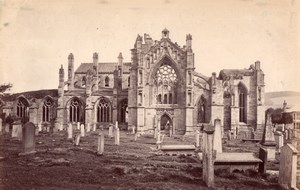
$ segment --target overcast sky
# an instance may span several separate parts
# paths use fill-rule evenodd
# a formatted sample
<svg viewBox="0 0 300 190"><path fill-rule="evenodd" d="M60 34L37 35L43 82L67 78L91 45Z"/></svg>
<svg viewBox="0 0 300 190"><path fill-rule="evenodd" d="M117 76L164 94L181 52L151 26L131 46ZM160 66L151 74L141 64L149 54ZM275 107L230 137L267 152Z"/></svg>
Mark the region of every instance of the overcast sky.
<svg viewBox="0 0 300 190"><path fill-rule="evenodd" d="M240 69L247 68L257 60L261 60L261 66L265 73L266 91L276 91L289 90L300 91L299 79L300 73L300 21L299 17L300 5L298 0L196 0L192 1L182 0L158 0L144 1L134 0L130 1L104 0L30 0L24 1L0 0L0 84L9 82L13 84L12 92L18 92L43 89L54 89L58 87L58 70L61 64L67 69L67 56L71 51L74 55L76 68L83 62L91 62L93 52L99 52L99 62L116 62L119 51L123 53L124 61L131 61L130 51L133 47L137 35L147 33L155 40L161 39L161 31L166 27L170 32L170 39L181 46L185 45L186 34L191 34L193 38L192 44L195 55L195 61L196 71L208 76L223 69Z"/></svg>

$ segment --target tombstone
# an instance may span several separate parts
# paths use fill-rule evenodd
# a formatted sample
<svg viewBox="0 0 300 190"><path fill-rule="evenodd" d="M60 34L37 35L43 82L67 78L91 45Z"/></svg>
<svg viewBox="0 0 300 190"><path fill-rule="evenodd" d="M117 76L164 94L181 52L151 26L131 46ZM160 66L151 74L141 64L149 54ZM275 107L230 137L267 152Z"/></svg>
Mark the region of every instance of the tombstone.
<svg viewBox="0 0 300 190"><path fill-rule="evenodd" d="M222 129L221 124L221 120L219 119L215 119L214 124L215 129L214 136L213 145L214 151L215 149L217 153L222 153L222 142L221 127Z"/></svg>
<svg viewBox="0 0 300 190"><path fill-rule="evenodd" d="M118 121L116 121L115 123L115 127L117 130L118 126Z"/></svg>
<svg viewBox="0 0 300 190"><path fill-rule="evenodd" d="M85 135L85 129L84 124L81 124L80 127L80 133L83 138Z"/></svg>
<svg viewBox="0 0 300 190"><path fill-rule="evenodd" d="M22 132L22 127L21 123L16 124L18 123L13 123L12 131L11 136L13 138L19 137L18 136L18 134L21 130Z"/></svg>
<svg viewBox="0 0 300 190"><path fill-rule="evenodd" d="M157 133L156 144L159 144L157 143L161 141L161 135L159 130Z"/></svg>
<svg viewBox="0 0 300 190"><path fill-rule="evenodd" d="M109 128L109 133L108 135L111 139L113 136L113 126L110 125Z"/></svg>
<svg viewBox="0 0 300 190"><path fill-rule="evenodd" d="M77 130L80 130L80 122L77 122Z"/></svg>
<svg viewBox="0 0 300 190"><path fill-rule="evenodd" d="M28 122L23 126L22 131L22 148L22 152L18 155L24 155L33 153L37 152L35 150L35 128L36 128L34 124L30 122Z"/></svg>
<svg viewBox="0 0 300 190"><path fill-rule="evenodd" d="M2 119L0 117L0 134L2 134Z"/></svg>
<svg viewBox="0 0 300 190"><path fill-rule="evenodd" d="M135 134L135 126L132 126L132 134Z"/></svg>
<svg viewBox="0 0 300 190"><path fill-rule="evenodd" d="M120 145L120 132L119 128L116 128L115 131L115 136L114 134L115 138L115 145Z"/></svg>
<svg viewBox="0 0 300 190"><path fill-rule="evenodd" d="M38 123L38 131L41 132L42 130L42 122Z"/></svg>
<svg viewBox="0 0 300 190"><path fill-rule="evenodd" d="M158 130L155 126L154 131L154 138L156 139L157 138Z"/></svg>
<svg viewBox="0 0 300 190"><path fill-rule="evenodd" d="M134 142L138 141L137 140L138 135L137 131L134 135Z"/></svg>
<svg viewBox="0 0 300 190"><path fill-rule="evenodd" d="M203 138L206 140L202 141L205 143L203 150L203 174L202 172L204 182L205 182L208 187L213 187L214 185L214 163L215 157L216 152L213 147L214 134L214 130L212 126L208 127L206 127L203 132ZM215 126L216 124L216 119L215 121Z"/></svg>
<svg viewBox="0 0 300 190"><path fill-rule="evenodd" d="M297 178L296 180L297 172L297 154L298 152L296 148L290 144L287 144L281 148L280 160L279 171L279 177L278 182L282 188L283 187L285 189L298 189L296 188Z"/></svg>
<svg viewBox="0 0 300 190"><path fill-rule="evenodd" d="M103 155L104 149L104 134L102 133L101 132L98 136L98 141L97 154L99 155Z"/></svg>
<svg viewBox="0 0 300 190"><path fill-rule="evenodd" d="M94 123L93 126L92 130L93 130L94 133L96 130L96 123Z"/></svg>
<svg viewBox="0 0 300 190"><path fill-rule="evenodd" d="M91 128L90 125L90 123L87 123L86 130L87 133L89 133Z"/></svg>
<svg viewBox="0 0 300 190"><path fill-rule="evenodd" d="M283 134L279 131L277 131L274 133L276 145L276 149L279 153L280 151L280 149L283 145Z"/></svg>
<svg viewBox="0 0 300 190"><path fill-rule="evenodd" d="M71 123L69 123L68 126L67 130L68 138L67 136L68 139L72 139L73 135L73 127Z"/></svg>
<svg viewBox="0 0 300 190"><path fill-rule="evenodd" d="M227 136L228 140L232 140L232 134L231 130L228 130Z"/></svg>
<svg viewBox="0 0 300 190"><path fill-rule="evenodd" d="M195 146L198 147L200 146L200 134L199 130L196 130L195 135Z"/></svg>
<svg viewBox="0 0 300 190"><path fill-rule="evenodd" d="M81 134L77 134L76 136L75 134L74 141L74 146L79 146Z"/></svg>
<svg viewBox="0 0 300 190"><path fill-rule="evenodd" d="M270 114L267 114L267 118L264 130L263 138L261 143L266 150L267 148L268 154L268 161L270 161L275 160L276 146L273 130L272 121L271 123L271 118Z"/></svg>
<svg viewBox="0 0 300 190"><path fill-rule="evenodd" d="M10 127L9 124L6 124L5 127L5 133L9 133L10 132L10 128L9 130Z"/></svg>

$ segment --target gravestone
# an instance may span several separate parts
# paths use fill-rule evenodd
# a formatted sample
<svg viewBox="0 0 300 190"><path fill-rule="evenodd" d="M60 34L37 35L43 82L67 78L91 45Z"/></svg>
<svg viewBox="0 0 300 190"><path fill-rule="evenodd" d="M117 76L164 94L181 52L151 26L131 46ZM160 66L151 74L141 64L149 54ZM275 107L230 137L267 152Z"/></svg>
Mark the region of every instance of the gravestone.
<svg viewBox="0 0 300 190"><path fill-rule="evenodd" d="M104 151L104 134L102 133L100 133L98 137L98 141L97 154L99 155L103 155Z"/></svg>
<svg viewBox="0 0 300 190"><path fill-rule="evenodd" d="M38 123L38 131L41 132L42 130L42 122Z"/></svg>
<svg viewBox="0 0 300 190"><path fill-rule="evenodd" d="M214 124L215 129L214 136L213 145L214 151L215 149L217 153L222 153L222 136L221 131L222 131L221 127L222 129L221 124L221 120L219 119L215 119Z"/></svg>
<svg viewBox="0 0 300 190"><path fill-rule="evenodd" d="M296 188L297 178L296 180L297 172L297 154L298 152L296 148L290 144L287 144L281 148L280 158L279 173L279 177L278 181L281 187L282 187L285 189L298 189Z"/></svg>
<svg viewBox="0 0 300 190"><path fill-rule="evenodd" d="M118 127L118 121L116 121L115 124L115 129L119 128Z"/></svg>
<svg viewBox="0 0 300 190"><path fill-rule="evenodd" d="M24 155L33 153L37 152L35 150L35 126L32 122L28 122L23 126L22 131L22 135L23 133L22 140L22 152L18 155Z"/></svg>
<svg viewBox="0 0 300 190"><path fill-rule="evenodd" d="M158 132L158 131L156 127L154 129L154 137L156 140Z"/></svg>
<svg viewBox="0 0 300 190"><path fill-rule="evenodd" d="M10 132L10 128L9 124L6 124L5 127L5 133L9 133Z"/></svg>
<svg viewBox="0 0 300 190"><path fill-rule="evenodd" d="M77 122L77 130L80 130L80 122Z"/></svg>
<svg viewBox="0 0 300 190"><path fill-rule="evenodd" d="M275 160L276 146L273 130L273 128L271 120L271 116L268 112L267 117L264 130L262 142L261 143L266 150L267 148L268 154L268 161L270 161Z"/></svg>
<svg viewBox="0 0 300 190"><path fill-rule="evenodd" d="M89 133L91 128L90 125L90 123L87 123L86 130L87 133Z"/></svg>
<svg viewBox="0 0 300 190"><path fill-rule="evenodd" d="M120 132L119 128L116 128L115 131L115 136L114 134L115 138L115 145L120 145ZM116 123L117 125L117 122Z"/></svg>
<svg viewBox="0 0 300 190"><path fill-rule="evenodd" d="M3 127L2 123L2 119L0 117L0 134L2 134L2 125Z"/></svg>
<svg viewBox="0 0 300 190"><path fill-rule="evenodd" d="M93 126L92 130L93 130L94 133L96 130L96 123L94 123Z"/></svg>
<svg viewBox="0 0 300 190"><path fill-rule="evenodd" d="M79 146L81 134L77 134L76 136L75 134L74 141L74 146Z"/></svg>
<svg viewBox="0 0 300 190"><path fill-rule="evenodd" d="M85 128L83 124L81 124L80 127L80 132L82 133L80 133L83 138L85 135Z"/></svg>
<svg viewBox="0 0 300 190"><path fill-rule="evenodd" d="M200 131L198 130L196 130L195 135L195 142L196 140L195 144L197 148L198 147L200 146Z"/></svg>
<svg viewBox="0 0 300 190"><path fill-rule="evenodd" d="M18 137L20 132L21 130L22 132L22 127L21 123L13 123L12 132L11 137L14 138Z"/></svg>
<svg viewBox="0 0 300 190"><path fill-rule="evenodd" d="M138 141L137 140L138 135L137 131L134 135L134 142Z"/></svg>
<svg viewBox="0 0 300 190"><path fill-rule="evenodd" d="M108 135L111 139L113 136L113 126L110 125L109 128L109 133Z"/></svg>
<svg viewBox="0 0 300 190"><path fill-rule="evenodd" d="M67 131L68 135L68 139L72 139L73 135L73 127L71 123L69 123L68 126Z"/></svg>
<svg viewBox="0 0 300 190"><path fill-rule="evenodd" d="M135 131L135 126L132 126L132 134L133 134L137 133Z"/></svg>
<svg viewBox="0 0 300 190"><path fill-rule="evenodd" d="M274 132L274 133L276 145L276 149L279 153L280 151L280 149L283 145L283 134L279 131L278 131Z"/></svg>

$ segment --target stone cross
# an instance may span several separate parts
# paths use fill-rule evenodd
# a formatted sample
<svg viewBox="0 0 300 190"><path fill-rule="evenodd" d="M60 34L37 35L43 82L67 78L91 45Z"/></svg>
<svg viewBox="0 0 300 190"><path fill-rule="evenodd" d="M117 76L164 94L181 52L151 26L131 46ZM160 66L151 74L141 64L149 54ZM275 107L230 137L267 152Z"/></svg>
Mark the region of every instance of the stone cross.
<svg viewBox="0 0 300 190"><path fill-rule="evenodd" d="M90 123L87 123L86 132L89 133L91 128L90 125Z"/></svg>
<svg viewBox="0 0 300 190"><path fill-rule="evenodd" d="M214 130L211 125L211 127L206 127L208 128L204 129L203 135L204 141L202 141L206 144L204 144L203 153L203 178L205 182L208 187L213 187L214 185L214 167L215 153L216 153L214 149L213 148L213 142Z"/></svg>
<svg viewBox="0 0 300 190"><path fill-rule="evenodd" d="M96 123L94 123L93 126L92 130L95 132L96 130Z"/></svg>
<svg viewBox="0 0 300 190"><path fill-rule="evenodd" d="M120 133L119 128L116 128L115 131L115 136L114 134L115 138L115 145L120 145Z"/></svg>
<svg viewBox="0 0 300 190"><path fill-rule="evenodd" d="M98 136L98 141L97 154L99 155L103 155L104 149L104 134L102 133L101 132Z"/></svg>
<svg viewBox="0 0 300 190"><path fill-rule="evenodd" d="M22 152L18 155L24 155L33 153L37 152L35 150L35 125L33 123L29 122L28 122L23 126L22 131L23 135L22 142Z"/></svg>
<svg viewBox="0 0 300 190"><path fill-rule="evenodd" d="M200 131L198 130L196 130L195 135L195 143L196 147L199 147L200 145Z"/></svg>
<svg viewBox="0 0 300 190"><path fill-rule="evenodd" d="M72 139L73 137L73 127L71 123L69 123L68 126L67 131L68 135L68 139Z"/></svg>
<svg viewBox="0 0 300 190"><path fill-rule="evenodd" d="M80 132L82 133L80 133L83 138L85 135L85 129L84 124L81 124L80 127Z"/></svg>
<svg viewBox="0 0 300 190"><path fill-rule="evenodd" d="M109 133L108 135L111 139L113 136L113 126L110 125L109 128Z"/></svg>
<svg viewBox="0 0 300 190"><path fill-rule="evenodd" d="M222 153L222 142L221 127L222 129L221 124L221 120L219 119L215 119L214 124L215 129L214 136L213 146L214 150L216 150L217 153Z"/></svg>
<svg viewBox="0 0 300 190"><path fill-rule="evenodd" d="M76 136L75 134L74 141L74 146L79 146L81 134L77 134Z"/></svg>

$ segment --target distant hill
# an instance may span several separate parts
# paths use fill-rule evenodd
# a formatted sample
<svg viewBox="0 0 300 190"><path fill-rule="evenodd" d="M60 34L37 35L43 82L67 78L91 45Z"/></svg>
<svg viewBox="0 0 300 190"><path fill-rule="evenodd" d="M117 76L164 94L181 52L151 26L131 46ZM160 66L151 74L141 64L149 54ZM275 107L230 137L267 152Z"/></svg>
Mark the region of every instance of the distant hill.
<svg viewBox="0 0 300 190"><path fill-rule="evenodd" d="M279 91L275 92L269 92L265 93L265 105L266 109L271 107L274 108L280 108L283 106L283 102L286 101L288 107L299 107L300 103L300 92L290 91Z"/></svg>

